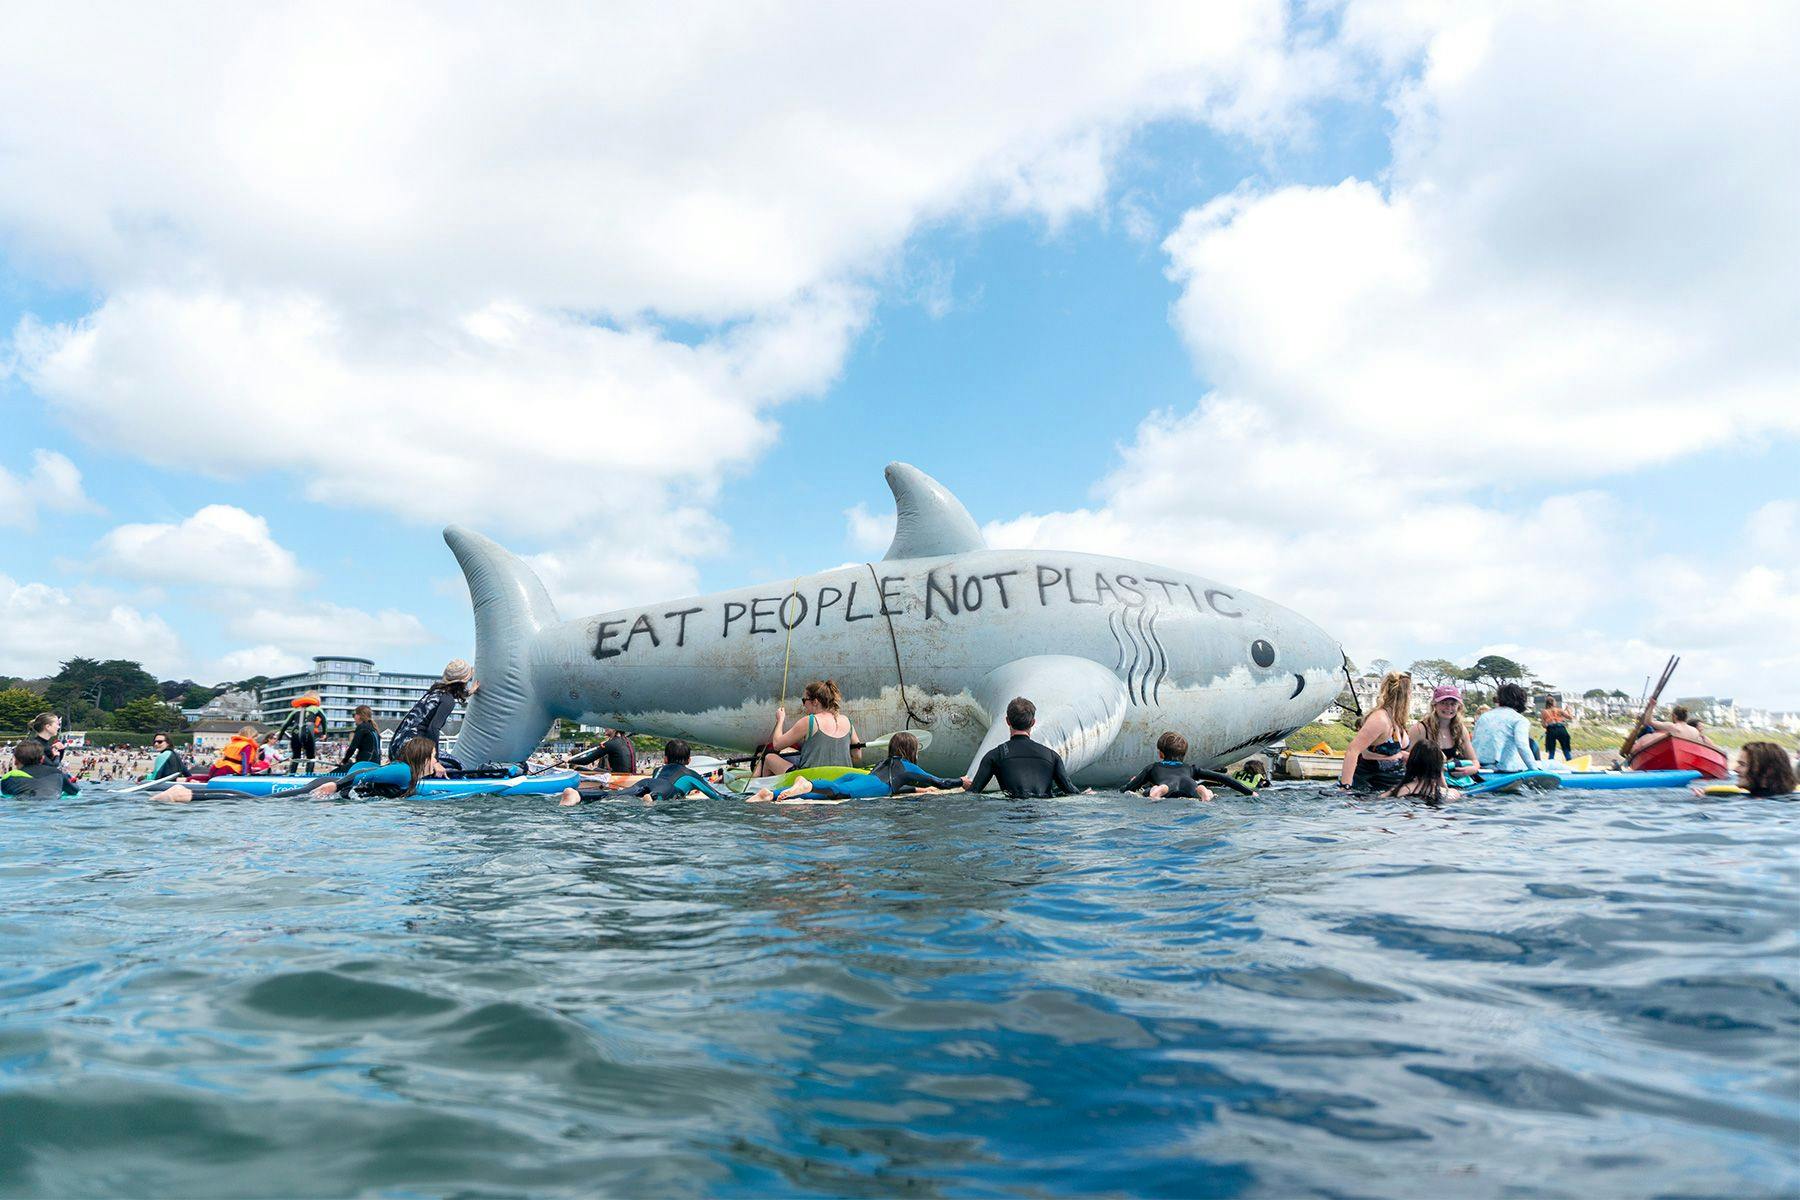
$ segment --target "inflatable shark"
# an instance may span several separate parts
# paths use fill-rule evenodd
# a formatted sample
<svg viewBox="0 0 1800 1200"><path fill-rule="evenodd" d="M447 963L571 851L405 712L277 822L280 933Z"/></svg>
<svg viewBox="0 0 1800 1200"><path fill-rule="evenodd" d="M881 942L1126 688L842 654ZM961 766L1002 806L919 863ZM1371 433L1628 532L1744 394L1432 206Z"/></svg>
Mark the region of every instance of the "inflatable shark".
<svg viewBox="0 0 1800 1200"><path fill-rule="evenodd" d="M577 620L561 621L541 581L522 560L477 533L452 525L443 534L466 576L475 612L477 691L455 746L464 764L523 761L559 716L745 751L768 740L785 681L790 714L806 680L835 678L859 735L870 737L909 727L933 732L921 764L940 775L967 774L987 749L1007 737L1003 710L1016 695L1037 704L1036 738L1059 750L1078 784L1117 785L1156 757L1154 743L1168 729L1187 737L1196 764L1220 767L1285 737L1320 714L1338 693L1343 651L1322 629L1293 612L1221 582L1142 562L1079 553L990 549L966 508L938 482L910 465L895 462L885 472L898 509L895 536L885 558L767 585L628 608Z"/></svg>

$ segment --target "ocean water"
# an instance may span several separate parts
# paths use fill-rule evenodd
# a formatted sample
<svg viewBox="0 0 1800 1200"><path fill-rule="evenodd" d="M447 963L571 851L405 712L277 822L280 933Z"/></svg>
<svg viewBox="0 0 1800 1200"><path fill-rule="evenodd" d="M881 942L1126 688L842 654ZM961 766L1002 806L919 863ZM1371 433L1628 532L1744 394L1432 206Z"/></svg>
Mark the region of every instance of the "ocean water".
<svg viewBox="0 0 1800 1200"><path fill-rule="evenodd" d="M0 1196L1038 1195L1560 1197L1793 1196L1800 1185L1800 805L1771 800L1696 801L1684 792L1500 796L1436 810L1298 785L1208 805L1104 795L1050 803L943 798L787 809L689 802L557 808L543 800L156 803L97 793L54 807L0 806Z"/></svg>

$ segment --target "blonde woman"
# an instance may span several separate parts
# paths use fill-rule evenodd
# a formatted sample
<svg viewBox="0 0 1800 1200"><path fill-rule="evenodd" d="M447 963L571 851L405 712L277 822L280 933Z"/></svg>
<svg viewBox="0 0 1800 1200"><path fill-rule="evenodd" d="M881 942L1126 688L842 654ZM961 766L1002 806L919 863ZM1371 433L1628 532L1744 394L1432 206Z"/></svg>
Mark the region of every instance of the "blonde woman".
<svg viewBox="0 0 1800 1200"><path fill-rule="evenodd" d="M1433 691L1431 709L1425 717L1409 725L1408 734L1415 745L1430 744L1440 750L1446 763L1458 763L1452 769L1451 774L1468 775L1476 773L1478 769L1470 730L1463 716L1463 702L1460 690L1454 684L1442 684Z"/></svg>
<svg viewBox="0 0 1800 1200"><path fill-rule="evenodd" d="M1411 674L1391 671L1382 680L1374 709L1366 715L1345 753L1339 783L1340 789L1355 786L1384 790L1397 786L1404 780L1406 753L1411 741L1407 728L1411 694Z"/></svg>

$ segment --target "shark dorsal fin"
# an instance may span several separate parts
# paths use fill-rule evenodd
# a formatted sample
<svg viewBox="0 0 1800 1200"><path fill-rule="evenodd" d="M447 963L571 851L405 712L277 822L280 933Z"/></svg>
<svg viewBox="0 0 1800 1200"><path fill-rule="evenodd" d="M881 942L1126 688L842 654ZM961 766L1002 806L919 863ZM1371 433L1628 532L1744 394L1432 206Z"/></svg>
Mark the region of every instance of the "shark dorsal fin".
<svg viewBox="0 0 1800 1200"><path fill-rule="evenodd" d="M986 544L978 526L960 501L938 481L909 464L896 462L887 466L885 476L895 499L897 520L895 534L884 560L932 557L985 549Z"/></svg>

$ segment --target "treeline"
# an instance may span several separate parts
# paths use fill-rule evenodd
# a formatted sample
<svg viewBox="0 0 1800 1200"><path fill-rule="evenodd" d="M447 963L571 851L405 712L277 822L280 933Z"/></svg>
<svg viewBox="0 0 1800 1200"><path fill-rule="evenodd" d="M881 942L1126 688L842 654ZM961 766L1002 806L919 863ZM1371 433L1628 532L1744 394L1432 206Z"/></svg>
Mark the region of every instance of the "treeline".
<svg viewBox="0 0 1800 1200"><path fill-rule="evenodd" d="M1418 659L1404 669L1411 675L1416 695L1421 689L1427 694L1442 684L1453 683L1463 687L1468 702L1490 702L1500 686L1509 682L1518 683L1532 696L1551 694L1569 696L1563 689L1539 677L1527 666L1502 655L1485 655L1466 667L1444 659ZM1624 691L1593 688L1581 694L1584 699L1597 701L1629 702L1630 698ZM1378 677L1396 668L1385 659L1374 659L1369 665L1370 672ZM1372 697L1359 695L1354 706L1347 695L1341 695L1340 706L1348 709L1365 707ZM1350 670L1354 675L1355 667L1350 663Z"/></svg>
<svg viewBox="0 0 1800 1200"><path fill-rule="evenodd" d="M64 662L56 675L42 681L0 676L0 730L20 731L39 712L52 711L62 715L67 729L95 728L137 732L182 731L187 725L180 708L197 708L229 689L256 690L268 682L266 675L239 681L222 681L207 687L192 680L158 680L134 660L105 660L77 657Z"/></svg>

